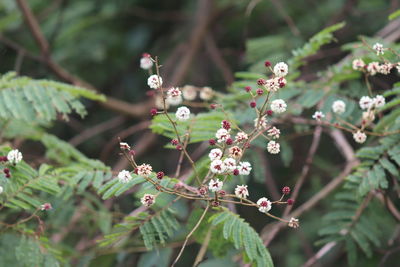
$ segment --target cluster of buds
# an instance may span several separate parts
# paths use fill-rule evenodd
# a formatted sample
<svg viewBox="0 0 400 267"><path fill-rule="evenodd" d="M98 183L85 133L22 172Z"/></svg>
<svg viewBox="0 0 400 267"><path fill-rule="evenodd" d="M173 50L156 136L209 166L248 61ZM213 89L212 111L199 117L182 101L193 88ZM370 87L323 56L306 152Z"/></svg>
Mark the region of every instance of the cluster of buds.
<svg viewBox="0 0 400 267"><path fill-rule="evenodd" d="M0 163L2 163L6 165L6 166L12 164L10 165L15 165L19 163L23 158L22 153L17 149L15 149L8 152L7 156L0 156ZM11 178L11 172L9 168L8 167L4 167L2 171L4 174L6 178ZM1 187L1 192L3 192L3 187Z"/></svg>

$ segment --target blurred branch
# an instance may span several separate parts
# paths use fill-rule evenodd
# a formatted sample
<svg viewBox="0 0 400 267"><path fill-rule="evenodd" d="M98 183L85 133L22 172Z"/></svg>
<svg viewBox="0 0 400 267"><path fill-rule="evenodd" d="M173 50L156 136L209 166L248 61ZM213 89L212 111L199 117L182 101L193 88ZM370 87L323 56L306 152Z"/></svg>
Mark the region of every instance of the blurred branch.
<svg viewBox="0 0 400 267"><path fill-rule="evenodd" d="M270 0L271 2L275 7L284 19L293 35L300 37L301 36L301 32L300 31L297 27L293 20L288 14L282 4L280 0Z"/></svg>
<svg viewBox="0 0 400 267"><path fill-rule="evenodd" d="M41 62L45 63L59 78L72 84L96 91L99 91L94 86L83 80L71 74L52 59L50 54L49 45L40 28L36 18L26 1L27 0L17 0L18 5L31 32L42 53L42 58ZM101 105L116 112L133 117L138 118L148 115L148 111L152 104L152 100L136 104L131 104L127 102L109 97L108 96L106 102L100 102Z"/></svg>
<svg viewBox="0 0 400 267"><path fill-rule="evenodd" d="M121 124L125 121L124 117L120 116L118 116L89 128L85 130L68 141L71 145L76 146L84 142L92 137L100 134L106 131L114 128Z"/></svg>
<svg viewBox="0 0 400 267"><path fill-rule="evenodd" d="M205 39L206 48L208 52L211 56L211 59L216 65L220 70L224 78L227 85L228 85L232 84L234 80L234 76L229 66L226 62L222 56L220 51L218 48L214 38L210 35L207 35Z"/></svg>

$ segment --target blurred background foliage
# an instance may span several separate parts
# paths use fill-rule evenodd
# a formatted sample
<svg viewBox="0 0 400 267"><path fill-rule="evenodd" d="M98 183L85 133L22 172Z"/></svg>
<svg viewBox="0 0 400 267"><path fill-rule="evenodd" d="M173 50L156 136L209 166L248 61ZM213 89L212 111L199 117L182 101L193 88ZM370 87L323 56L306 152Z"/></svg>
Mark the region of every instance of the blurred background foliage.
<svg viewBox="0 0 400 267"><path fill-rule="evenodd" d="M343 59L350 52L341 45L357 41L359 36L372 36L388 24L388 15L400 7L397 0L298 0L294 1L262 0L179 1L133 0L28 0L49 45L52 60L69 72L84 80L108 97L124 100L128 104L143 104L137 116L129 115L94 101L83 100L89 114L83 119L72 114L68 121L58 120L51 124L50 132L73 145L89 157L101 160L116 172L128 166L119 156L116 137L122 136L125 141L136 146L140 161L152 163L154 169L172 173L179 153L163 148L168 139L154 135L146 129L150 118L148 110L154 105L147 93L147 73L139 68L139 61L143 52L158 56L163 65L162 76L167 84L178 86L189 84L197 86L210 86L221 93L241 84L235 82L235 73L241 71L264 72L263 62L267 59L272 62L285 61L291 57L293 50L303 46L310 37L324 28L343 21L347 24L335 33L335 40L307 59L301 70L298 85L316 79L318 72ZM73 219L74 210L78 208L89 212L77 223L58 248L72 266L165 266L174 251L169 247L150 252L141 251L98 254L89 241L100 232L108 233L113 220L107 210L112 204L116 214L124 214L139 205L128 195L119 198L117 203L105 202L105 209L98 198L82 188L80 196L72 202L62 202L63 208L49 213L52 229L47 229L53 236ZM27 26L15 0L1 0L0 5L0 73L12 72L38 79L50 79L70 82L57 75L46 62L42 52ZM252 155L252 162L259 166L248 181L250 189L255 198L264 195L269 185L265 186L265 176L273 177L277 188L287 185L293 186L302 169L312 136L312 129L305 126L295 125L304 136L282 144L282 158L266 158L262 150ZM330 207L331 197L327 197L313 210L301 217L302 227L296 231L284 231L268 246L276 266L300 266L320 248L314 242L319 239L320 218ZM298 201L306 200L317 192L339 172L343 164L339 153L328 136L323 135L310 175ZM265 227L265 217L249 209L238 208L238 212L258 231ZM44 148L29 142L23 146L27 161L39 162ZM336 248L323 263L328 266L347 265L342 248ZM372 258L358 257L357 266L377 266L385 251L380 251ZM187 247L180 266L186 266L193 260L191 254L197 252L199 244ZM352 90L344 94L350 97L359 96L364 85L359 81L350 81ZM232 263L226 258L208 260L200 266L219 266ZM380 86L384 89L389 88L399 78L394 76ZM302 94L302 100L311 102L308 108L317 103ZM1 240L3 248L10 245L6 240L8 235ZM385 224L394 228L394 221L388 220ZM93 229L83 237L79 236L88 229ZM183 219L188 215L186 210L181 215ZM218 248L224 250L224 243Z"/></svg>

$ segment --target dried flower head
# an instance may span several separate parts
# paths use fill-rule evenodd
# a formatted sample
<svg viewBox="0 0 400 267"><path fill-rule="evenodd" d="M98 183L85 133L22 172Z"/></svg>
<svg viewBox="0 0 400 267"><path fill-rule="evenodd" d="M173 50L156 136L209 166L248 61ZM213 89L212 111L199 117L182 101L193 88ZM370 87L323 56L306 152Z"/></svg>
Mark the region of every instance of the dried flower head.
<svg viewBox="0 0 400 267"><path fill-rule="evenodd" d="M233 157L234 158L240 158L242 155L242 150L241 148L237 146L232 146L234 147L229 148L229 156Z"/></svg>

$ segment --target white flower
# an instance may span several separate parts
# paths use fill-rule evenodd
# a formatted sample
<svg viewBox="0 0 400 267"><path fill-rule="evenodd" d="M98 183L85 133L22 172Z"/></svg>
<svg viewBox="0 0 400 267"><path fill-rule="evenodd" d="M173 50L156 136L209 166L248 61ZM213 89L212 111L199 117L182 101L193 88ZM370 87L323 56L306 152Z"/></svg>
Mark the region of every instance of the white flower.
<svg viewBox="0 0 400 267"><path fill-rule="evenodd" d="M383 45L379 43L375 43L373 46L373 48L376 52L377 55L380 56L378 55L382 55L384 54L384 50Z"/></svg>
<svg viewBox="0 0 400 267"><path fill-rule="evenodd" d="M263 197L264 198L260 198L257 202L258 207L260 212L267 213L270 209L271 211L271 200L270 202L267 198Z"/></svg>
<svg viewBox="0 0 400 267"><path fill-rule="evenodd" d="M353 136L354 140L358 143L363 143L365 142L367 137L366 134L360 131L357 131L357 132L353 134Z"/></svg>
<svg viewBox="0 0 400 267"><path fill-rule="evenodd" d="M246 133L242 132L239 132L236 134L235 141L239 143L248 139L248 135Z"/></svg>
<svg viewBox="0 0 400 267"><path fill-rule="evenodd" d="M147 70L151 68L152 68L153 64L153 60L152 62L150 55L146 53L145 53L140 60L140 67L143 69Z"/></svg>
<svg viewBox="0 0 400 267"><path fill-rule="evenodd" d="M274 127L271 128L267 131L268 135L269 136L273 138L274 139L278 139L280 136L280 130L278 128Z"/></svg>
<svg viewBox="0 0 400 267"><path fill-rule="evenodd" d="M280 99L277 99L271 102L271 108L273 112L278 113L282 113L286 111L287 105L284 100Z"/></svg>
<svg viewBox="0 0 400 267"><path fill-rule="evenodd" d="M299 220L295 218L292 217L289 222L288 225L290 227L294 228L298 228L299 226Z"/></svg>
<svg viewBox="0 0 400 267"><path fill-rule="evenodd" d="M44 210L48 210L52 209L52 205L49 203L45 203L41 205L41 210L43 211Z"/></svg>
<svg viewBox="0 0 400 267"><path fill-rule="evenodd" d="M246 199L249 195L248 188L247 190L247 185L237 185L235 189L235 195L238 197Z"/></svg>
<svg viewBox="0 0 400 267"><path fill-rule="evenodd" d="M191 85L187 85L182 88L182 91L184 99L191 101L195 99L197 95L197 91L195 87Z"/></svg>
<svg viewBox="0 0 400 267"><path fill-rule="evenodd" d="M312 117L313 118L318 121L319 121L326 116L320 111L316 111Z"/></svg>
<svg viewBox="0 0 400 267"><path fill-rule="evenodd" d="M2 186L0 186L0 194L2 194L4 190Z"/></svg>
<svg viewBox="0 0 400 267"><path fill-rule="evenodd" d="M217 131L215 137L216 135L217 140L219 143L224 142L231 137L229 132L230 131L223 128L222 128Z"/></svg>
<svg viewBox="0 0 400 267"><path fill-rule="evenodd" d="M379 108L384 106L385 104L385 98L381 95L376 95L374 99L373 98L373 103L376 108Z"/></svg>
<svg viewBox="0 0 400 267"><path fill-rule="evenodd" d="M335 100L337 101L334 101L332 105L332 109L334 113L340 114L344 113L346 109L346 105L344 101L340 100Z"/></svg>
<svg viewBox="0 0 400 267"><path fill-rule="evenodd" d="M391 70L391 69L395 66L390 63L384 63L379 66L378 72L382 74L386 75L390 74Z"/></svg>
<svg viewBox="0 0 400 267"><path fill-rule="evenodd" d="M236 168L237 167L236 164L236 160L232 158L227 158L223 161L224 167L225 165L225 170L228 172L233 172Z"/></svg>
<svg viewBox="0 0 400 267"><path fill-rule="evenodd" d="M12 150L8 153L7 158L7 159L10 163L15 164L19 163L22 159L23 157L21 151L20 153L18 149L14 149L16 150Z"/></svg>
<svg viewBox="0 0 400 267"><path fill-rule="evenodd" d="M373 103L373 100L368 96L362 96L359 101L360 108L363 109L367 109L371 107Z"/></svg>
<svg viewBox="0 0 400 267"><path fill-rule="evenodd" d="M279 79L280 78L271 78L273 79L268 79L265 84L265 86L267 90L267 91L271 91L275 92L279 90L280 89L279 82L280 84Z"/></svg>
<svg viewBox="0 0 400 267"><path fill-rule="evenodd" d="M379 70L380 69L379 62L372 62L367 65L367 70L372 76L376 74Z"/></svg>
<svg viewBox="0 0 400 267"><path fill-rule="evenodd" d="M200 95L199 95L201 99L206 101L211 99L214 95L214 90L213 92L212 88L208 87L203 87L200 92Z"/></svg>
<svg viewBox="0 0 400 267"><path fill-rule="evenodd" d="M398 72L400 72L400 62L398 62L396 67Z"/></svg>
<svg viewBox="0 0 400 267"><path fill-rule="evenodd" d="M226 167L222 160L216 159L217 160L213 160L210 165L210 169L212 173L221 174L225 172L226 171Z"/></svg>
<svg viewBox="0 0 400 267"><path fill-rule="evenodd" d="M256 118L254 121L254 127L257 128L259 127L263 128L267 128L267 121L266 116L262 116L260 119L260 123L259 121L259 118Z"/></svg>
<svg viewBox="0 0 400 267"><path fill-rule="evenodd" d="M149 87L153 89L157 89L162 86L162 84L163 82L161 77L156 75L151 75L148 79L147 83Z"/></svg>
<svg viewBox="0 0 400 267"><path fill-rule="evenodd" d="M352 66L354 70L362 70L364 68L365 64L363 60L361 59L355 59L354 61L353 59Z"/></svg>
<svg viewBox="0 0 400 267"><path fill-rule="evenodd" d="M151 194L146 194L141 198L141 202L144 206L149 207L155 203L155 196Z"/></svg>
<svg viewBox="0 0 400 267"><path fill-rule="evenodd" d="M239 171L239 174L242 175L249 175L251 170L252 170L251 164L248 162L240 162L238 166L237 167Z"/></svg>
<svg viewBox="0 0 400 267"><path fill-rule="evenodd" d="M183 99L182 100L182 96L178 96L176 97L169 97L166 99L166 103L170 104L172 106L176 106L182 103Z"/></svg>
<svg viewBox="0 0 400 267"><path fill-rule="evenodd" d="M288 73L288 66L287 64L283 62L280 62L275 65L273 70L275 75L278 77L283 77L287 75Z"/></svg>
<svg viewBox="0 0 400 267"><path fill-rule="evenodd" d="M211 161L213 161L217 159L221 159L223 153L220 149L216 148L214 149L212 149L209 154L209 157Z"/></svg>
<svg viewBox="0 0 400 267"><path fill-rule="evenodd" d="M280 147L279 143L278 143L274 141L270 141L269 143L268 141L267 148L268 152L272 154L278 154L280 151Z"/></svg>
<svg viewBox="0 0 400 267"><path fill-rule="evenodd" d="M167 92L168 97L178 97L182 95L182 93L179 89L178 87L171 87Z"/></svg>
<svg viewBox="0 0 400 267"><path fill-rule="evenodd" d="M242 156L242 149L240 147L236 146L231 146L233 147L229 148L229 155L234 158L238 158Z"/></svg>
<svg viewBox="0 0 400 267"><path fill-rule="evenodd" d="M187 107L183 106L181 107L179 107L176 112L176 118L180 121L185 121L189 119L190 117L190 111Z"/></svg>
<svg viewBox="0 0 400 267"><path fill-rule="evenodd" d="M147 176L151 174L152 170L152 166L148 164L142 164L138 166L137 167L137 174L143 176Z"/></svg>
<svg viewBox="0 0 400 267"><path fill-rule="evenodd" d="M127 144L129 143L121 142L120 143L120 149L125 150L129 150L132 148Z"/></svg>
<svg viewBox="0 0 400 267"><path fill-rule="evenodd" d="M221 190L223 186L223 182L218 179L213 180L212 178L209 183L209 190L213 192L216 192Z"/></svg>
<svg viewBox="0 0 400 267"><path fill-rule="evenodd" d="M132 177L129 171L125 170L121 170L123 171L119 172L118 176L118 180L123 183L128 183L132 178Z"/></svg>

